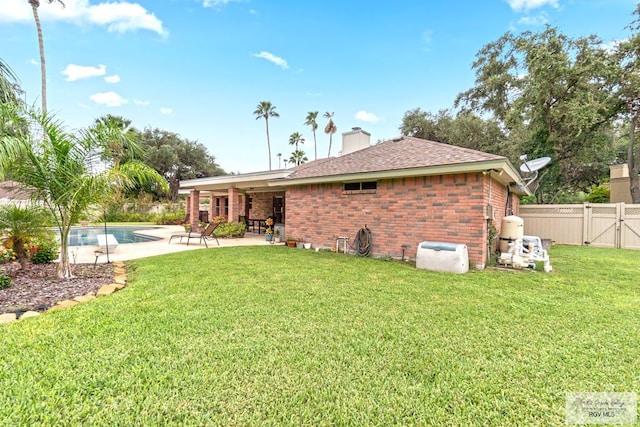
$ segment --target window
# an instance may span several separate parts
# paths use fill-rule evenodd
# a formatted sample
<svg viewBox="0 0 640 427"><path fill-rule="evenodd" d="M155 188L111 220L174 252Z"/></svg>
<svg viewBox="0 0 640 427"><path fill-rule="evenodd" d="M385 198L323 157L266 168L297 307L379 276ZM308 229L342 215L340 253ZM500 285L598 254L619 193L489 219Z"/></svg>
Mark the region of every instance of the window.
<svg viewBox="0 0 640 427"><path fill-rule="evenodd" d="M343 184L343 194L363 194L376 193L377 187L377 181L368 181L366 182L351 182Z"/></svg>

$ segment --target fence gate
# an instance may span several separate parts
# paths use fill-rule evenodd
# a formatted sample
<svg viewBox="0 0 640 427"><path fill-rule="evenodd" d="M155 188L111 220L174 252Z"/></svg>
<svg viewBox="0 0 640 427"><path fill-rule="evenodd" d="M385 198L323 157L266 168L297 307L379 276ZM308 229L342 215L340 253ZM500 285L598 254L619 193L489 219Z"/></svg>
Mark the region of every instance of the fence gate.
<svg viewBox="0 0 640 427"><path fill-rule="evenodd" d="M584 213L585 219L583 225L585 229L583 233L584 239L583 244L599 247L615 248L619 247L619 228L621 211L620 204L584 204Z"/></svg>
<svg viewBox="0 0 640 427"><path fill-rule="evenodd" d="M620 203L612 204L592 204L587 203L580 205L520 205L520 215L524 221L524 231L526 235L534 235L544 238L549 238L560 244L583 245L612 248L640 249L640 205Z"/></svg>
<svg viewBox="0 0 640 427"><path fill-rule="evenodd" d="M621 232L621 243L620 247L631 249L640 249L640 205L627 205L623 211L620 224Z"/></svg>

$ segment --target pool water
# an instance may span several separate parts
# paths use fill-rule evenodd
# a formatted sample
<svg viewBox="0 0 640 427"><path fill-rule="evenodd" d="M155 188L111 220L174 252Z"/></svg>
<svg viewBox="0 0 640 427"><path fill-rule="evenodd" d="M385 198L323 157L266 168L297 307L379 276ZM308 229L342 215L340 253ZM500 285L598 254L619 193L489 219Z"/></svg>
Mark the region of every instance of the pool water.
<svg viewBox="0 0 640 427"><path fill-rule="evenodd" d="M151 229L155 227L142 227L138 226L134 227L126 226L108 226L106 233L104 227L97 226L95 227L72 227L69 236L69 246L89 246L98 244L97 235L101 234L113 234L119 244L127 244L148 242L162 240L159 238L136 233L136 231Z"/></svg>

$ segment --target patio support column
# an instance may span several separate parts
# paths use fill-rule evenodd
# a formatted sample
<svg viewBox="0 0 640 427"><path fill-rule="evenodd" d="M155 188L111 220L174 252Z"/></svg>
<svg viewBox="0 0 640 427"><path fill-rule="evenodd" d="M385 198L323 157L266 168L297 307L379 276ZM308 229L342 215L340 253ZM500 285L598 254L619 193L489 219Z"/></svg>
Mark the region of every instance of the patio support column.
<svg viewBox="0 0 640 427"><path fill-rule="evenodd" d="M187 195L185 199L185 214L187 218L185 218L186 223L187 222L190 222L190 214L191 200L191 196L189 195Z"/></svg>
<svg viewBox="0 0 640 427"><path fill-rule="evenodd" d="M216 215L215 214L215 198L212 192L209 197L209 221L211 222Z"/></svg>
<svg viewBox="0 0 640 427"><path fill-rule="evenodd" d="M239 192L237 188L229 188L228 191L228 221L233 222L238 221L238 216L240 211L239 206Z"/></svg>
<svg viewBox="0 0 640 427"><path fill-rule="evenodd" d="M199 200L199 191L194 189L190 193L191 203L189 212L190 214L190 223L193 230L197 230L199 226L199 205L200 201Z"/></svg>

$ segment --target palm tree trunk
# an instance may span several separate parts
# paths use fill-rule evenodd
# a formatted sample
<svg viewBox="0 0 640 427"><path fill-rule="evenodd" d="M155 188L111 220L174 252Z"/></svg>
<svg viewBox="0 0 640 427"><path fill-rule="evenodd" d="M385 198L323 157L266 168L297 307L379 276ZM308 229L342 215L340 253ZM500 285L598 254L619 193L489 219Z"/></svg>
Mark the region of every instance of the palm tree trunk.
<svg viewBox="0 0 640 427"><path fill-rule="evenodd" d="M330 155L332 144L332 133L330 133L330 139L328 151L328 157L330 157Z"/></svg>
<svg viewBox="0 0 640 427"><path fill-rule="evenodd" d="M628 148L628 170L630 178L630 190L632 201L632 203L636 204L640 203L640 174L639 176L640 168L640 150L637 150L635 146L635 132L637 124L638 116L634 114L631 120L630 129Z"/></svg>
<svg viewBox="0 0 640 427"><path fill-rule="evenodd" d="M265 117L266 129L267 139L268 151L269 167L269 171L273 170L272 169L271 162L271 158L270 141L269 134L268 119L269 118Z"/></svg>
<svg viewBox="0 0 640 427"><path fill-rule="evenodd" d="M317 160L317 150L316 133L314 129L313 133L314 139L314 160Z"/></svg>
<svg viewBox="0 0 640 427"><path fill-rule="evenodd" d="M71 224L64 224L61 228L61 240L60 261L58 265L57 272L59 278L69 278L73 277L70 266L68 251L68 238L71 228Z"/></svg>
<svg viewBox="0 0 640 427"><path fill-rule="evenodd" d="M46 87L46 70L44 48L43 38L41 24L39 19L38 10L38 2L30 2L37 30L39 47L41 66L41 88L42 110L43 114L47 112Z"/></svg>

